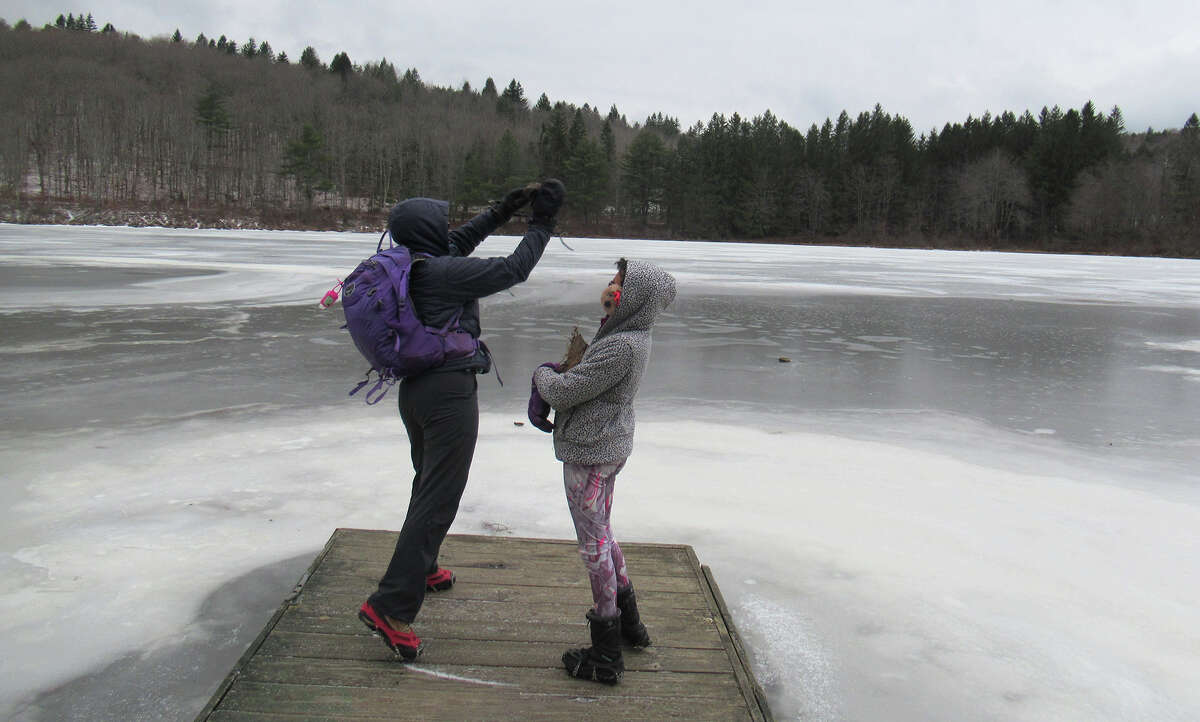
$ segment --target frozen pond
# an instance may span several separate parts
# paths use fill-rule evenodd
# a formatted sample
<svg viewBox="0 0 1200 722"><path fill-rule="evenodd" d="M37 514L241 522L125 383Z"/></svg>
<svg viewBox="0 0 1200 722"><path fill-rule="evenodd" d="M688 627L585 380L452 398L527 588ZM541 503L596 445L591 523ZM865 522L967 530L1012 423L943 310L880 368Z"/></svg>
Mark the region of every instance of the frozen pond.
<svg viewBox="0 0 1200 722"><path fill-rule="evenodd" d="M1200 474L1200 261L669 242L568 239L573 252L554 240L527 284L484 301L483 326L506 385L480 377L481 438L455 532L573 537L548 436L521 426L532 367L560 357L572 325L589 332L598 319L598 295L620 255L655 261L677 275L680 296L655 333L654 355L639 398L638 440L617 494L613 525L621 539L692 544L718 577L779 719L1180 720L1200 718ZM356 234L0 226L0 490L0 718L192 718L336 526L399 528L412 475L394 393L375 408L345 397L365 367L341 329L340 310L318 310L318 297L373 249L377 237ZM507 254L517 239L493 238L477 254ZM379 487L394 490L395 508L378 508Z"/></svg>

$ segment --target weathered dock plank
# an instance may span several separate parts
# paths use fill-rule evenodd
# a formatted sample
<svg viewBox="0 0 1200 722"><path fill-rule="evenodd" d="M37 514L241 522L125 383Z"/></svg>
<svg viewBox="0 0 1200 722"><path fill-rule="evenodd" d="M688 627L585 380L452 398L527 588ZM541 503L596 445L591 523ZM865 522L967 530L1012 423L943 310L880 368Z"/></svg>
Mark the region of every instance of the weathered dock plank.
<svg viewBox="0 0 1200 722"><path fill-rule="evenodd" d="M583 614L590 604L590 591L573 541L451 535L443 546L439 563L455 571L458 580L453 590L429 595L415 625L427 648L415 663L400 664L379 640L368 633L355 616L358 605L371 592L395 545L396 532L338 529L297 586L208 703L198 720L384 719L667 719L770 720L770 713L712 575L687 545L622 544L638 593L639 607L654 644L645 650L625 650L626 673L620 685L610 686L571 679L560 666L564 649L589 643Z"/></svg>

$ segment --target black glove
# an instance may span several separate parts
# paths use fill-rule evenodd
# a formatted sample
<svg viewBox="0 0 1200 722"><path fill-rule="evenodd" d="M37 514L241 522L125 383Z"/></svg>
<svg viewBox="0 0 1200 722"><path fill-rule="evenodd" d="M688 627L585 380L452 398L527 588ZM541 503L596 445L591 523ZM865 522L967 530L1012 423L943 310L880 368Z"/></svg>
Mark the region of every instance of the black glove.
<svg viewBox="0 0 1200 722"><path fill-rule="evenodd" d="M553 230L556 216L565 199L566 190L562 182L556 179L549 179L541 183L533 195L531 203L532 216L531 224L541 225Z"/></svg>
<svg viewBox="0 0 1200 722"><path fill-rule="evenodd" d="M509 191L500 203L498 207L498 211L503 222L507 222L518 210L528 204L533 194L536 190L536 185L531 185Z"/></svg>

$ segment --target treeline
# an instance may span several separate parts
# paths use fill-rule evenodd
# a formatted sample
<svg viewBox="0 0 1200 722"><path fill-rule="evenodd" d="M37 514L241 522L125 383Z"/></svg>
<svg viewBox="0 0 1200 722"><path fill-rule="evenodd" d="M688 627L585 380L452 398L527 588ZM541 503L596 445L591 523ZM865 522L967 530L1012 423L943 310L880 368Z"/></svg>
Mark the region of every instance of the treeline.
<svg viewBox="0 0 1200 722"><path fill-rule="evenodd" d="M1193 113L1180 130L1127 133L1118 107L1101 114L1089 101L1080 109L984 115L918 135L907 120L876 107L853 118L847 113L801 132L768 112L752 119L718 116L687 129L662 112L631 125L614 105L606 112L540 97L532 104L515 78L500 90L490 77L480 87L441 88L424 83L416 69L399 70L386 60L356 64L343 51L326 63L306 47L295 64L264 40L181 36L148 41L70 14L35 31L28 23L0 24L0 127L0 199L8 198L7 215L28 218L50 204L161 209L181 218L227 216L258 218L269 225L379 226L385 209L400 198L418 195L448 198L461 218L531 177L560 176L570 189L562 227L570 234L1039 249L1200 256L1200 123Z"/></svg>

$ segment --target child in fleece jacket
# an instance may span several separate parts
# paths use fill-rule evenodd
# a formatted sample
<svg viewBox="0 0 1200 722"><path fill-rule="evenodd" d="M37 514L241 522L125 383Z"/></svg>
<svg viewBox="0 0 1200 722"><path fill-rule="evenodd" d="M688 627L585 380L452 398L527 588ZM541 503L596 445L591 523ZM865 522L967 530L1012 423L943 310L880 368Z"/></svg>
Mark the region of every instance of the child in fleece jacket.
<svg viewBox="0 0 1200 722"><path fill-rule="evenodd" d="M556 457L563 462L565 491L578 536L579 550L590 578L594 607L586 613L593 646L569 650L562 656L566 670L574 677L615 684L624 672L621 641L638 648L650 645L650 637L640 619L622 552L613 534L610 519L615 480L632 451L635 420L632 403L651 354L651 328L659 314L675 299L675 278L654 264L620 259L617 274L602 292L601 301L607 315L579 364L560 372L558 364L544 364L534 371L530 421L543 430L552 430ZM554 424L548 422L549 406L556 410Z"/></svg>

